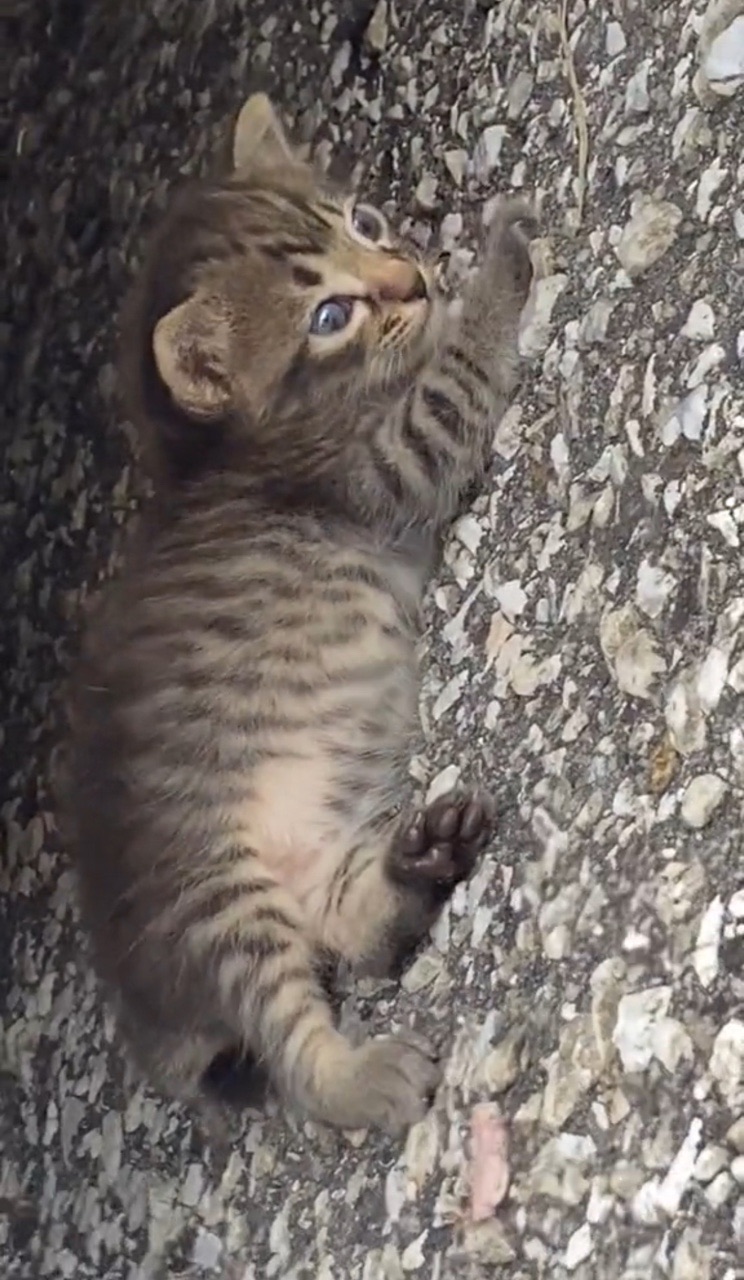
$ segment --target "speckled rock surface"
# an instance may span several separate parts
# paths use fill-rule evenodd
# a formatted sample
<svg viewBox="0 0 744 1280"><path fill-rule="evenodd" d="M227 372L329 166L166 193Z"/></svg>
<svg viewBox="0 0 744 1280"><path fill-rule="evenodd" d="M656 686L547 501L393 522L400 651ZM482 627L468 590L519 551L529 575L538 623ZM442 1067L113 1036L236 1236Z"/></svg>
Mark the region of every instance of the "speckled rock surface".
<svg viewBox="0 0 744 1280"><path fill-rule="evenodd" d="M744 196L741 0L563 0L287 5L237 0L61 3L34 0L2 7L3 130L12 176L2 195L3 237L2 742L0 1254L10 1279L392 1280L500 1276L515 1280L742 1280L744 1249ZM392 201L420 239L447 247L453 282L468 269L477 227L495 190L536 188L544 206L543 275L524 317L525 382L496 435L490 488L456 527L431 596L422 710L427 747L412 766L423 787L443 788L458 775L489 781L503 809L500 839L399 987L364 988L349 1005L376 1027L406 1022L437 1036L447 1057L446 1079L431 1115L402 1143L331 1133L274 1116L247 1116L224 1169L197 1147L188 1118L129 1079L80 951L70 874L52 824L44 775L53 691L64 669L78 600L110 561L112 539L136 501L128 438L113 398L112 321L142 233L171 178L203 164L225 118L255 86L269 88L324 156L359 163L371 193ZM467 1133L471 1106L496 1098L510 1130L511 1189L491 1219L467 1221Z"/></svg>

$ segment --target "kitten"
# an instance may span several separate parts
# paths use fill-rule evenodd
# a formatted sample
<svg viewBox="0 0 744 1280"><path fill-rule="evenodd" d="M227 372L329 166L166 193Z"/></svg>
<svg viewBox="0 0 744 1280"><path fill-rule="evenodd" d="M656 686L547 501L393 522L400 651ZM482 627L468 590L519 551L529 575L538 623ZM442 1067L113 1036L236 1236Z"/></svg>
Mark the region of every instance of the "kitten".
<svg viewBox="0 0 744 1280"><path fill-rule="evenodd" d="M233 175L198 184L176 198L153 239L125 324L124 386L155 482L155 496L122 573L90 623L73 688L67 782L64 805L99 970L116 994L121 1028L146 1074L168 1094L203 1105L215 1068L234 1050L261 1063L283 1098L314 1118L343 1127L379 1126L395 1132L420 1118L439 1079L438 1066L410 1036L388 1036L353 1047L337 1030L321 971L328 955L380 972L392 970L425 935L455 884L468 875L492 833L492 800L464 791L414 811L407 801L408 764L418 726L416 656L421 596L441 535L486 467L493 430L515 384L518 320L532 279L527 241L535 226L524 202L505 202L492 220L484 255L456 322L445 318L429 266L396 235L379 211L336 193L294 153L266 97L257 94L245 104L235 127Z"/></svg>

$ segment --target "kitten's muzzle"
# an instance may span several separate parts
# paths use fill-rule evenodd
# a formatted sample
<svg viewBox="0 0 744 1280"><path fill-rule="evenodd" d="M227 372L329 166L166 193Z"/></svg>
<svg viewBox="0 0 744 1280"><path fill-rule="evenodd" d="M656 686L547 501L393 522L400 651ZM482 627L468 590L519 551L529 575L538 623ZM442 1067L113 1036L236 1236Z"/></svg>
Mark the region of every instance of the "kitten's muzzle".
<svg viewBox="0 0 744 1280"><path fill-rule="evenodd" d="M385 259L368 279L371 294L378 302L393 303L407 303L426 300L429 296L429 289L427 281L422 271L416 264L404 259Z"/></svg>

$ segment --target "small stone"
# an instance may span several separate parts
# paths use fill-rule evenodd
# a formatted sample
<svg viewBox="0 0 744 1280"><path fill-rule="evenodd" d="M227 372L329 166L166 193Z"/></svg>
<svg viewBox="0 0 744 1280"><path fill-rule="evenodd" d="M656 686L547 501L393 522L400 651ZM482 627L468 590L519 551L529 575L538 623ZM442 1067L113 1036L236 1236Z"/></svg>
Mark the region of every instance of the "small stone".
<svg viewBox="0 0 744 1280"><path fill-rule="evenodd" d="M734 1158L734 1159L731 1163L730 1170L732 1175L739 1186L744 1186L744 1155L741 1155Z"/></svg>
<svg viewBox="0 0 744 1280"><path fill-rule="evenodd" d="M623 996L619 1003L617 1018L612 1040L619 1053L625 1070L631 1072L646 1070L654 1057L663 1062L671 1071L681 1057L688 1057L692 1049L689 1038L677 1020L667 1016L672 994L672 988L668 985L649 988Z"/></svg>
<svg viewBox="0 0 744 1280"><path fill-rule="evenodd" d="M697 682L697 691L704 711L708 713L716 708L724 691L728 674L728 654L724 648L713 645L700 666Z"/></svg>
<svg viewBox="0 0 744 1280"><path fill-rule="evenodd" d="M610 58L614 58L620 54L625 50L627 43L622 27L619 22L612 21L607 24L606 31L605 45L607 54Z"/></svg>
<svg viewBox="0 0 744 1280"><path fill-rule="evenodd" d="M650 103L648 88L648 79L650 60L645 58L628 82L626 89L625 107L628 114L644 114L648 111Z"/></svg>
<svg viewBox="0 0 744 1280"><path fill-rule="evenodd" d="M740 80L744 79L744 14L734 18L733 22L717 35L710 45L703 62L703 71L713 91L723 92L727 96L737 88Z"/></svg>
<svg viewBox="0 0 744 1280"><path fill-rule="evenodd" d="M403 1272L408 1273L414 1272L420 1269L425 1263L425 1255L423 1251L423 1246L428 1235L428 1229L426 1229L407 1246L402 1253L400 1261Z"/></svg>
<svg viewBox="0 0 744 1280"><path fill-rule="evenodd" d="M443 217L440 229L440 240L442 248L445 252L450 252L456 245L462 235L463 227L463 221L462 214L458 212L451 212Z"/></svg>
<svg viewBox="0 0 744 1280"><path fill-rule="evenodd" d="M665 702L665 717L672 745L683 756L688 756L704 748L707 736L704 709L699 692L697 675L695 671L688 670L680 676L671 688Z"/></svg>
<svg viewBox="0 0 744 1280"><path fill-rule="evenodd" d="M514 1259L515 1251L506 1236L502 1226L495 1218L466 1226L463 1236L462 1247L464 1252L472 1261L485 1265L503 1264Z"/></svg>
<svg viewBox="0 0 744 1280"><path fill-rule="evenodd" d="M702 986L707 989L717 977L719 969L719 952L725 912L720 894L713 899L702 918L693 957L693 966Z"/></svg>
<svg viewBox="0 0 744 1280"><path fill-rule="evenodd" d="M389 33L388 10L388 0L378 0L364 35L364 40L366 44L374 53L379 54L385 49Z"/></svg>
<svg viewBox="0 0 744 1280"><path fill-rule="evenodd" d="M196 1265L207 1270L214 1269L218 1263L224 1247L220 1238L213 1233L200 1228L197 1234L193 1249L193 1260Z"/></svg>
<svg viewBox="0 0 744 1280"><path fill-rule="evenodd" d="M737 521L730 511L724 509L710 514L706 517L707 523L718 531L731 547L738 549L741 541Z"/></svg>
<svg viewBox="0 0 744 1280"><path fill-rule="evenodd" d="M402 977L401 984L409 993L414 994L432 985L446 973L443 958L431 951L424 951L406 971Z"/></svg>
<svg viewBox="0 0 744 1280"><path fill-rule="evenodd" d="M715 1039L709 1065L710 1074L714 1079L723 1098L732 1109L739 1112L744 1106L744 1021L732 1017L721 1029Z"/></svg>
<svg viewBox="0 0 744 1280"><path fill-rule="evenodd" d="M413 1125L409 1131L405 1146L404 1157L405 1170L407 1175L407 1190L409 1198L415 1199L437 1167L440 1137L439 1131L440 1119L433 1107L422 1120Z"/></svg>
<svg viewBox="0 0 744 1280"><path fill-rule="evenodd" d="M438 185L436 177L432 173L425 171L415 189L414 199L419 210L423 212L432 212L437 205Z"/></svg>
<svg viewBox="0 0 744 1280"><path fill-rule="evenodd" d="M726 1140L729 1145L740 1154L744 1155L744 1115L742 1115L728 1129L726 1135Z"/></svg>
<svg viewBox="0 0 744 1280"><path fill-rule="evenodd" d="M507 93L507 113L509 119L516 120L521 115L530 99L534 85L534 76L528 70L520 70L509 86Z"/></svg>
<svg viewBox="0 0 744 1280"><path fill-rule="evenodd" d="M552 315L553 310L560 296L568 283L568 275L556 273L534 280L523 314L519 335L519 349L522 356L528 359L544 353L550 343Z"/></svg>
<svg viewBox="0 0 744 1280"><path fill-rule="evenodd" d="M658 1223L676 1213L692 1178L702 1134L702 1121L696 1117L691 1122L688 1131L667 1172L663 1179L653 1178L642 1186L633 1200L633 1214L637 1221L650 1225Z"/></svg>
<svg viewBox="0 0 744 1280"><path fill-rule="evenodd" d="M457 765L451 764L442 769L431 781L426 793L426 803L430 804L435 800L445 795L456 787L460 779L461 770Z"/></svg>
<svg viewBox="0 0 744 1280"><path fill-rule="evenodd" d="M502 147L508 132L506 125L494 124L485 128L476 146L474 156L474 164L476 176L482 181L488 179L495 169L499 166Z"/></svg>
<svg viewBox="0 0 744 1280"><path fill-rule="evenodd" d="M572 1234L567 1243L563 1263L568 1271L573 1271L593 1253L593 1244L591 1226L586 1222Z"/></svg>
<svg viewBox="0 0 744 1280"><path fill-rule="evenodd" d="M665 663L657 651L654 639L649 631L639 626L637 614L633 606L629 604L618 609L606 610L600 619L599 634L601 648L609 667L622 691L638 698L650 698L656 677L665 670Z"/></svg>
<svg viewBox="0 0 744 1280"><path fill-rule="evenodd" d="M594 1225L603 1225L608 1219L614 1206L614 1197L607 1193L605 1179L595 1178L592 1183L589 1197L586 1207L586 1214L587 1222Z"/></svg>
<svg viewBox="0 0 744 1280"><path fill-rule="evenodd" d="M650 618L655 619L660 616L671 593L676 585L676 579L671 575L644 558L639 565L636 589L636 602L641 610Z"/></svg>
<svg viewBox="0 0 744 1280"><path fill-rule="evenodd" d="M638 206L623 230L616 248L616 253L621 264L630 276L641 274L661 259L674 242L682 216L681 210L672 202L644 199Z"/></svg>
<svg viewBox="0 0 744 1280"><path fill-rule="evenodd" d="M734 1179L729 1172L723 1171L705 1188L704 1194L710 1205L715 1209L721 1208L729 1198L736 1187Z"/></svg>
<svg viewBox="0 0 744 1280"><path fill-rule="evenodd" d="M702 829L710 820L725 796L727 788L725 782L717 774L700 774L691 780L684 793L681 808L681 816L686 825L694 829Z"/></svg>
<svg viewBox="0 0 744 1280"><path fill-rule="evenodd" d="M715 316L711 305L703 299L698 299L693 303L685 323L681 331L682 335L692 340L709 341L713 339L714 335Z"/></svg>
<svg viewBox="0 0 744 1280"><path fill-rule="evenodd" d="M676 404L663 423L661 429L662 443L668 447L676 443L681 436L694 442L701 439L708 408L708 391L706 385L702 384L696 386Z"/></svg>
<svg viewBox="0 0 744 1280"><path fill-rule="evenodd" d="M710 1250L701 1241L699 1228L687 1227L681 1233L674 1253L671 1280L711 1280L711 1270L712 1262Z"/></svg>
<svg viewBox="0 0 744 1280"><path fill-rule="evenodd" d="M695 1163L693 1177L699 1182L705 1184L711 1181L724 1169L729 1165L729 1154L725 1148L716 1144L710 1144L701 1151Z"/></svg>
<svg viewBox="0 0 744 1280"><path fill-rule="evenodd" d="M516 1028L507 1034L485 1057L477 1069L477 1080L494 1096L506 1091L517 1079L522 1062L522 1053L524 1038L521 1028Z"/></svg>
<svg viewBox="0 0 744 1280"><path fill-rule="evenodd" d="M450 149L444 152L444 163L453 180L458 187L462 185L468 158L467 152L462 149Z"/></svg>
<svg viewBox="0 0 744 1280"><path fill-rule="evenodd" d="M502 583L495 588L494 595L504 615L511 624L524 612L527 603L527 596L518 579Z"/></svg>
<svg viewBox="0 0 744 1280"><path fill-rule="evenodd" d="M596 1155L596 1147L591 1137L567 1133L562 1133L549 1140L541 1149L536 1160L525 1179L525 1188L530 1195L547 1197L565 1204L575 1206L581 1202L589 1186L589 1180L586 1174L586 1166Z"/></svg>

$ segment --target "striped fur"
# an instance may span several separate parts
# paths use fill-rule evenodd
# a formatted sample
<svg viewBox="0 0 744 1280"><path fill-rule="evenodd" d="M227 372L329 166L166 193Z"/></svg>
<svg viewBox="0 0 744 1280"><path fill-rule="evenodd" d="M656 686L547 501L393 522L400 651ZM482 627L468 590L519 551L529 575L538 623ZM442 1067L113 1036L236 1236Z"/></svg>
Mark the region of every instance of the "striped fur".
<svg viewBox="0 0 744 1280"><path fill-rule="evenodd" d="M63 806L100 970L117 996L122 1028L144 1069L165 1091L199 1104L211 1063L231 1047L261 1063L286 1101L331 1124L399 1129L421 1116L439 1073L421 1046L391 1036L354 1047L337 1031L321 972L325 957L341 957L358 967L388 970L426 933L455 882L468 874L490 831L493 813L488 799L457 795L419 815L407 801L407 767L417 728L416 646L420 597L444 529L484 470L493 430L515 384L517 323L530 281L526 207L506 203L492 222L483 259L457 322L444 322L428 269L386 228L382 246L359 243L349 229L347 204L294 157L265 99L251 99L239 119L236 174L179 196L157 232L127 317L124 385L155 481L155 496L123 572L91 619L73 687ZM321 299L352 291L359 315L328 347L308 336L308 316Z"/></svg>

